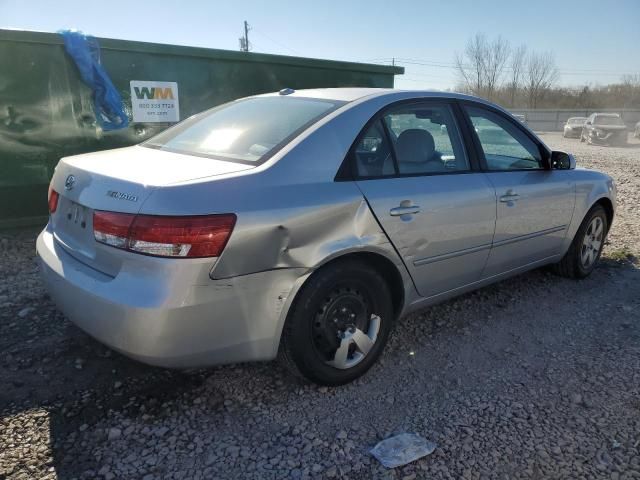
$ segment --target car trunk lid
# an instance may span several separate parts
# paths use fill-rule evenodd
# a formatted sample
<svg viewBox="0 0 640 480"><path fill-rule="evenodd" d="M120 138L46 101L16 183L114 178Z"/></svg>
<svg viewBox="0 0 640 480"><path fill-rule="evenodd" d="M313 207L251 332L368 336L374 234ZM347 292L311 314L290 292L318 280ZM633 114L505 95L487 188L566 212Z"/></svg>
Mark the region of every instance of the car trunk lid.
<svg viewBox="0 0 640 480"><path fill-rule="evenodd" d="M51 186L60 195L55 213L51 215L50 226L57 241L68 253L83 263L111 276L115 276L122 266L123 252L95 241L93 230L93 213L97 210L137 214L145 201L156 187L234 173L253 168L249 165L156 150L142 147L130 147L112 150L63 158L57 166Z"/></svg>

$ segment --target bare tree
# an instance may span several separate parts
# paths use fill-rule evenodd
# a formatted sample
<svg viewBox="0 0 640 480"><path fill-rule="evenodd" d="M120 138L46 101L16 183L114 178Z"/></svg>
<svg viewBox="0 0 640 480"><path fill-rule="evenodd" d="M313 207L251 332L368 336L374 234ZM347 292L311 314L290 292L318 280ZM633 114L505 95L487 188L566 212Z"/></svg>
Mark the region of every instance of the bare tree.
<svg viewBox="0 0 640 480"><path fill-rule="evenodd" d="M510 70L509 74L510 74L507 87L510 95L510 106L514 108L516 100L516 95L524 78L526 64L527 52L527 48L524 44L513 50L511 55L509 65Z"/></svg>
<svg viewBox="0 0 640 480"><path fill-rule="evenodd" d="M468 41L462 54L456 53L455 62L459 76L464 88L474 94L492 99L496 90L500 84L506 63L509 57L510 49L509 42L499 37L490 42L483 33L478 33Z"/></svg>
<svg viewBox="0 0 640 480"><path fill-rule="evenodd" d="M631 88L640 88L640 73L636 74L626 74L621 77L621 82L622 84Z"/></svg>
<svg viewBox="0 0 640 480"><path fill-rule="evenodd" d="M510 46L508 41L499 36L494 41L488 44L487 60L485 70L487 95L488 99L492 100L495 92L500 85L502 79L505 66L510 56Z"/></svg>
<svg viewBox="0 0 640 480"><path fill-rule="evenodd" d="M466 90L476 95L480 95L484 88L484 58L486 46L486 39L483 34L478 33L468 40L463 55L456 52L455 61L460 79Z"/></svg>
<svg viewBox="0 0 640 480"><path fill-rule="evenodd" d="M627 74L622 76L621 81L621 87L620 96L625 99L623 107L630 107L640 104L640 74Z"/></svg>
<svg viewBox="0 0 640 480"><path fill-rule="evenodd" d="M538 103L544 96L558 78L558 71L553 54L549 52L538 53L532 52L527 57L525 77L525 88L528 98L528 106L531 108L536 108Z"/></svg>

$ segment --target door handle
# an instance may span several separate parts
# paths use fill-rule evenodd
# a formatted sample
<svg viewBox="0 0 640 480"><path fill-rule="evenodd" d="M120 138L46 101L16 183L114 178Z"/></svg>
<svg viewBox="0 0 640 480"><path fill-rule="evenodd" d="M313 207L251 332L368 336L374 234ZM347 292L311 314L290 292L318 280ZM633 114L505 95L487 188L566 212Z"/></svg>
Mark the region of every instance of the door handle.
<svg viewBox="0 0 640 480"><path fill-rule="evenodd" d="M413 206L401 206L393 208L389 212L391 216L399 216L411 214L415 214L420 212L420 207L416 205L411 205Z"/></svg>
<svg viewBox="0 0 640 480"><path fill-rule="evenodd" d="M515 193L514 191L510 189L503 195L499 198L500 202L506 203L509 202L517 201L519 198L519 194Z"/></svg>

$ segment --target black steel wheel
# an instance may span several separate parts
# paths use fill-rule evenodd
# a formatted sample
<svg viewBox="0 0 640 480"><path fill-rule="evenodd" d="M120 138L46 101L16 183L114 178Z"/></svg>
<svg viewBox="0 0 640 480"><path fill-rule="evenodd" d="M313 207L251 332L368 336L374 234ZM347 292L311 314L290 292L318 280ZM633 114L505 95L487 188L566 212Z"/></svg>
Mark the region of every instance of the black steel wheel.
<svg viewBox="0 0 640 480"><path fill-rule="evenodd" d="M289 313L281 338L280 355L286 366L296 374L316 383L326 385L339 385L347 383L364 374L375 362L384 348L394 319L391 294L385 280L376 269L358 260L346 260L336 262L317 271L306 283L296 297Z"/></svg>

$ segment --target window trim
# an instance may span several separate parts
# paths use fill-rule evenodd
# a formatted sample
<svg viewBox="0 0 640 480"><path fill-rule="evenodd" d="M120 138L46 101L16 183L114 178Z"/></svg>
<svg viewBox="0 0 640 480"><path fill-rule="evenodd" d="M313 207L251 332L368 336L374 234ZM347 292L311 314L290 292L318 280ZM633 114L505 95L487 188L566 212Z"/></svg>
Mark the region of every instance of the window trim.
<svg viewBox="0 0 640 480"><path fill-rule="evenodd" d="M456 99L452 98L426 97L400 100L386 105L376 112L365 124L350 147L333 181L344 181L379 180L395 178L406 178L428 176L434 176L468 174L477 173L479 169L475 152L470 151L461 124L460 114ZM400 107L425 104L441 104L449 107L468 165L468 169L439 172L400 173L395 150L395 146L392 141L386 123L382 119L388 112ZM391 175L363 176L358 174L355 158L355 149L367 132L378 120L381 124L390 147L396 173Z"/></svg>
<svg viewBox="0 0 640 480"><path fill-rule="evenodd" d="M551 152L547 146L539 139L526 129L524 125L512 118L503 111L488 104L466 100L459 100L460 112L464 119L465 126L468 130L469 139L478 156L481 171L488 173L521 172L526 172L547 171L552 169L550 163ZM486 110L499 116L517 129L533 142L539 150L543 166L542 168L530 169L525 168L520 169L493 170L488 168L488 164L478 135L474 127L466 108L467 106Z"/></svg>

